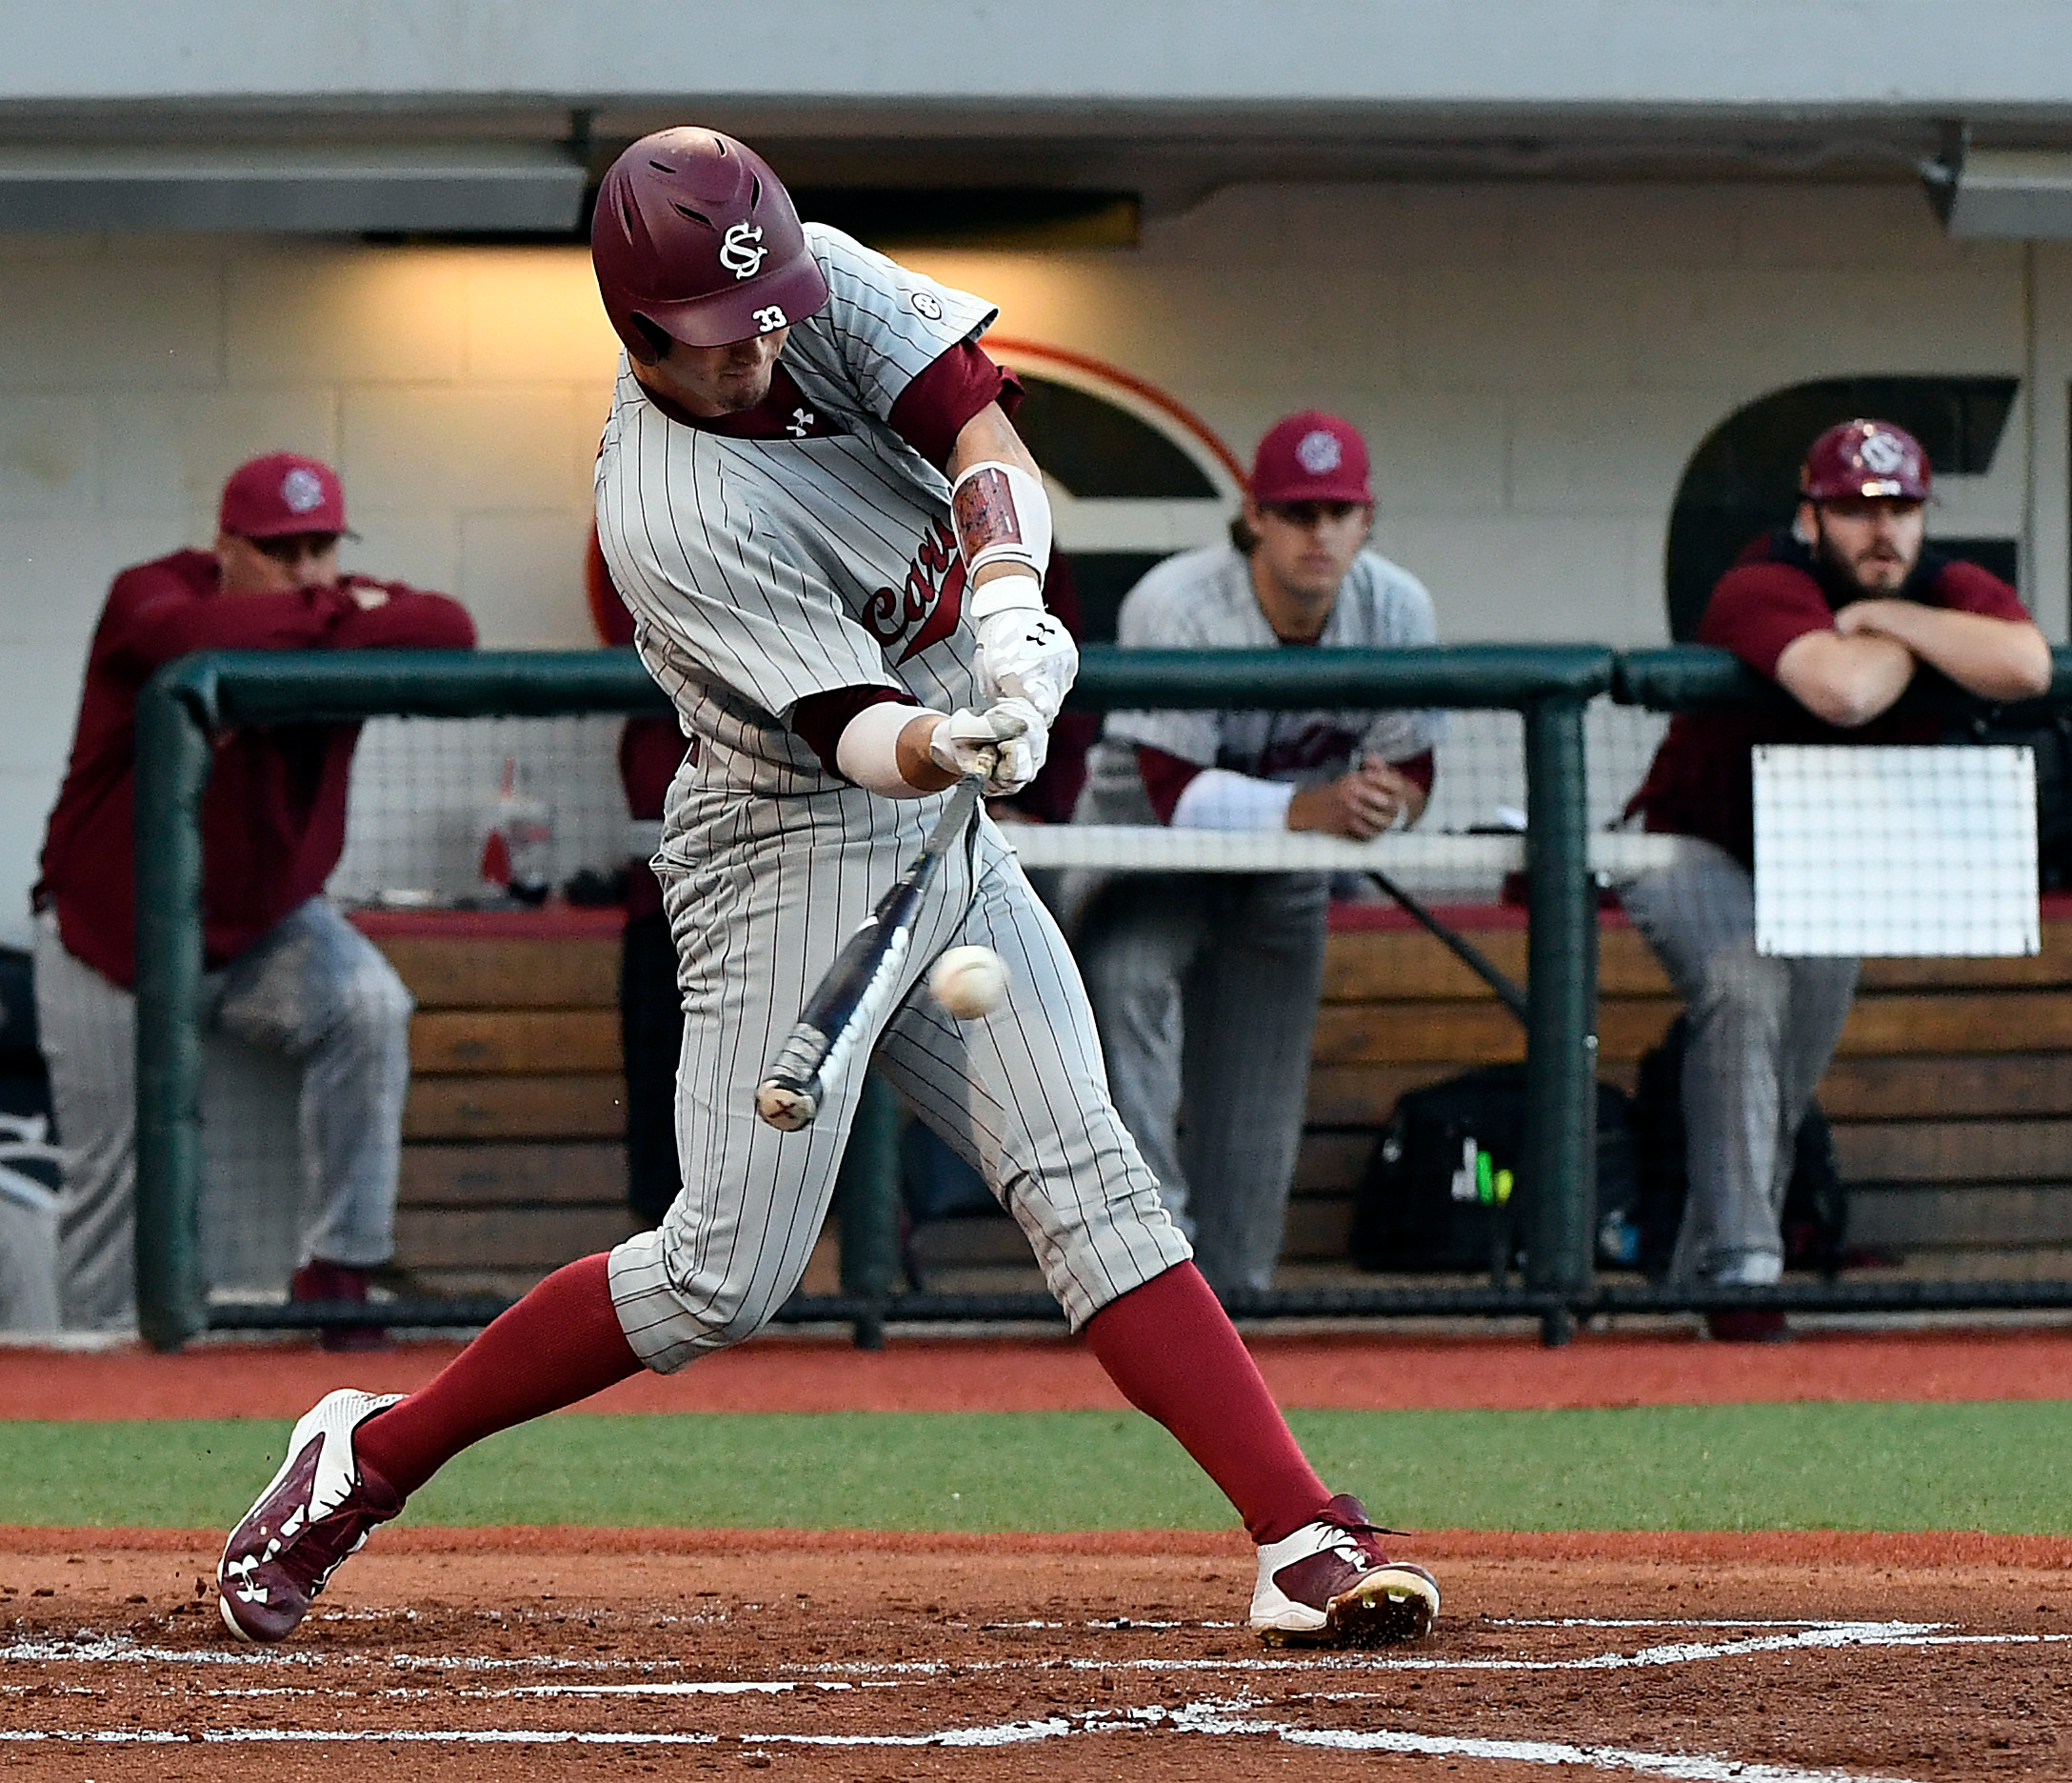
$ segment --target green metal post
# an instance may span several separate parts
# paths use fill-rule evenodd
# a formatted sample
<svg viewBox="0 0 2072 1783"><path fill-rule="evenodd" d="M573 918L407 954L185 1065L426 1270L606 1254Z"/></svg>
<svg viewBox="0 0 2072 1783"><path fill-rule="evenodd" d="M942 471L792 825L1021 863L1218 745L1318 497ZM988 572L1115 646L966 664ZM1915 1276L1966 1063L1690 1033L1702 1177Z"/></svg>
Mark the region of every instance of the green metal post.
<svg viewBox="0 0 2072 1783"><path fill-rule="evenodd" d="M871 1310L858 1316L853 1332L856 1348L872 1351L884 1348L884 1310L891 1300L897 1268L900 1181L897 1100L888 1085L874 1072L867 1073L838 1175L835 1195L841 1259L841 1286L844 1296L864 1302Z"/></svg>
<svg viewBox="0 0 2072 1783"><path fill-rule="evenodd" d="M1524 1160L1531 1190L1527 1235L1527 1287L1581 1300L1592 1288L1595 1184L1597 949L1596 896L1587 863L1587 801L1582 699L1560 693L1533 701L1524 711L1527 817L1529 1017L1527 1026ZM1566 1307L1543 1318L1543 1339L1551 1346L1566 1342L1572 1331L1573 1313Z"/></svg>
<svg viewBox="0 0 2072 1783"><path fill-rule="evenodd" d="M144 1337L160 1351L175 1351L207 1324L206 1292L198 1241L202 1046L198 1012L204 966L201 917L203 872L200 810L213 757L203 718L213 698L213 676L184 674L176 664L151 680L138 699L135 811L137 885L136 1080L137 1101L135 1263L139 1323Z"/></svg>

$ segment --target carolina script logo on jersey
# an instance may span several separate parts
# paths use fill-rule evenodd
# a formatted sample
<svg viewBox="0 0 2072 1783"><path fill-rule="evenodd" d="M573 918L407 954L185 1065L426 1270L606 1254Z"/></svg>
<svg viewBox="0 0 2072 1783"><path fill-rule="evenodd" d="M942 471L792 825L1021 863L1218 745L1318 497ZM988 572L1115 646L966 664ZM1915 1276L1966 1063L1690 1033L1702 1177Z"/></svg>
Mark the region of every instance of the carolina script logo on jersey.
<svg viewBox="0 0 2072 1783"><path fill-rule="evenodd" d="M923 539L901 588L881 587L865 605L861 622L889 653L905 639L905 647L891 660L901 664L951 634L959 621L966 569L947 520L939 520Z"/></svg>
<svg viewBox="0 0 2072 1783"><path fill-rule="evenodd" d="M719 251L720 263L740 281L753 276L760 269L768 250L762 241L764 231L760 226L739 221L728 227Z"/></svg>

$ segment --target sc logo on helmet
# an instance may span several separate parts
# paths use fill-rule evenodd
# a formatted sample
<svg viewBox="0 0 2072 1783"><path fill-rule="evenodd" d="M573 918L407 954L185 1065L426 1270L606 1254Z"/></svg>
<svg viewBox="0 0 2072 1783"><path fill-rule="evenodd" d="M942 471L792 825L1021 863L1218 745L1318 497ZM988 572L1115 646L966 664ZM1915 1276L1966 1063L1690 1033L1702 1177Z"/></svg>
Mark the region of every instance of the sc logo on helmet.
<svg viewBox="0 0 2072 1783"><path fill-rule="evenodd" d="M758 272L768 250L763 244L763 228L740 220L727 230L719 252L720 264L739 280L749 278Z"/></svg>

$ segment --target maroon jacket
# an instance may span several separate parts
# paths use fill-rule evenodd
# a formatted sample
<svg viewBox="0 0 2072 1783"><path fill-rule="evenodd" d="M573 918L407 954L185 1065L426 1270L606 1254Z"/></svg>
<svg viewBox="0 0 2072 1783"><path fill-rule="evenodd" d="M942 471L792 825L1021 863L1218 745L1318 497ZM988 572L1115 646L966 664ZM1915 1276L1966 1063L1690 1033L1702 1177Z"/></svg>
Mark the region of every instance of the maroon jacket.
<svg viewBox="0 0 2072 1783"><path fill-rule="evenodd" d="M1712 841L1753 871L1753 747L1760 744L1916 744L1937 741L1944 726L1933 713L1893 710L1854 730L1833 727L1794 702L1787 707L1678 713L1627 811L1644 812L1647 830L1693 835ZM1700 626L1697 642L1723 646L1765 678L1775 681L1777 659L1796 637L1832 627L1838 610L1862 594L1818 564L1807 548L1781 529L1753 542L1717 584ZM1925 551L1899 597L2016 622L2029 618L2013 588L1976 565Z"/></svg>
<svg viewBox="0 0 2072 1783"><path fill-rule="evenodd" d="M66 949L117 985L133 986L135 975L134 842L135 704L144 684L162 666L195 651L472 647L475 630L465 609L446 596L353 576L335 589L226 597L212 553L184 550L117 575L91 643L70 763L48 827L36 900L53 907ZM343 851L348 783L358 724L301 724L237 730L218 738L203 809L205 961L211 970L230 962L309 897L320 892ZM385 589L388 599L364 610L349 592L353 587Z"/></svg>

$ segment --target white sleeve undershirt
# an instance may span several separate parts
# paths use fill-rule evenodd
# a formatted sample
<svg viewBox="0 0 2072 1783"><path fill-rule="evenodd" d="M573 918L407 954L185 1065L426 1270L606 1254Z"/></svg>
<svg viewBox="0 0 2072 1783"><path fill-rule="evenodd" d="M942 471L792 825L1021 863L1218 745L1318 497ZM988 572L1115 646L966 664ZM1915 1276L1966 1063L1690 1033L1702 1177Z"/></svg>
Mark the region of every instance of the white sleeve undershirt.
<svg viewBox="0 0 2072 1783"><path fill-rule="evenodd" d="M882 796L893 798L915 798L926 795L924 789L913 786L898 771L897 740L908 722L927 714L927 709L903 702L880 701L865 708L846 725L836 744L836 767L851 782Z"/></svg>
<svg viewBox="0 0 2072 1783"><path fill-rule="evenodd" d="M1213 767L1198 772L1182 791L1173 811L1170 827L1224 831L1267 831L1286 829L1287 811L1297 788L1291 784L1272 782Z"/></svg>

